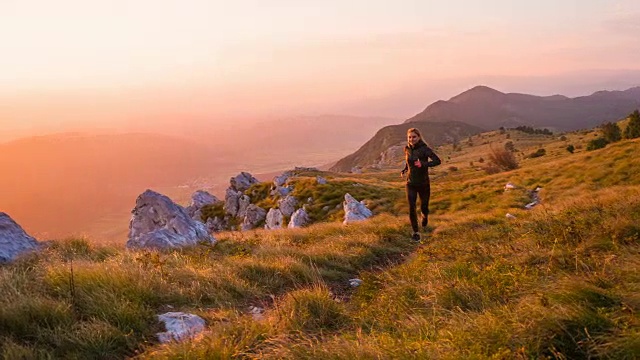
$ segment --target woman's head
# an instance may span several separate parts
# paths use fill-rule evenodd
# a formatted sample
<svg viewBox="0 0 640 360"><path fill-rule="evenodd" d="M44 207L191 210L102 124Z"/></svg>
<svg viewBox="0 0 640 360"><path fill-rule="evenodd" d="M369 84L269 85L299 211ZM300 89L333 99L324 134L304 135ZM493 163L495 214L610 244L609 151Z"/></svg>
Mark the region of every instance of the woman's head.
<svg viewBox="0 0 640 360"><path fill-rule="evenodd" d="M416 128L411 128L407 130L407 140L409 145L416 145L422 138L420 131Z"/></svg>

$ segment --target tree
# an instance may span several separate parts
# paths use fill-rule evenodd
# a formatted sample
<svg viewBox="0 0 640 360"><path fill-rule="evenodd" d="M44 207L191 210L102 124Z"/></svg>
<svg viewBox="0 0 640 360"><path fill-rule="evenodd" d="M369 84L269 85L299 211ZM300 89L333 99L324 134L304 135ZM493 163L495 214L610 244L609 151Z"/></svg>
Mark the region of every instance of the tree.
<svg viewBox="0 0 640 360"><path fill-rule="evenodd" d="M615 123L607 122L602 125L601 128L604 137L609 143L613 143L621 140L622 138L621 132L620 128L617 123Z"/></svg>
<svg viewBox="0 0 640 360"><path fill-rule="evenodd" d="M505 151L506 150L512 152L516 151L515 147L512 141L509 141L504 144Z"/></svg>
<svg viewBox="0 0 640 360"><path fill-rule="evenodd" d="M629 117L629 122L625 130L624 135L625 138L630 139L636 138L640 137L640 114L639 110L635 110Z"/></svg>

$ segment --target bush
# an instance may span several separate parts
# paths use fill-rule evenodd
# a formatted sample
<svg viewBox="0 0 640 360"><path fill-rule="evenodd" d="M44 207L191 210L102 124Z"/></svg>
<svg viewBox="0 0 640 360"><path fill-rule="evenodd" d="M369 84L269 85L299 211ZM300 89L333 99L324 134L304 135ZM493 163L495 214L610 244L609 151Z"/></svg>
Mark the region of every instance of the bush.
<svg viewBox="0 0 640 360"><path fill-rule="evenodd" d="M492 149L489 158L491 163L496 166L500 169L504 171L512 170L518 168L518 164L514 154L506 149Z"/></svg>
<svg viewBox="0 0 640 360"><path fill-rule="evenodd" d="M566 141L567 139L568 138L564 135L562 135L559 139L562 141Z"/></svg>
<svg viewBox="0 0 640 360"><path fill-rule="evenodd" d="M603 133L604 138L610 143L616 142L621 140L622 136L620 128L617 123L615 123L607 122L601 126L601 129Z"/></svg>
<svg viewBox="0 0 640 360"><path fill-rule="evenodd" d="M567 146L566 149L568 152L573 153L574 153L575 149L574 145L571 144Z"/></svg>
<svg viewBox="0 0 640 360"><path fill-rule="evenodd" d="M540 157L546 155L546 150L543 148L541 148L536 151L537 152L532 153L527 156L529 158L535 158Z"/></svg>
<svg viewBox="0 0 640 360"><path fill-rule="evenodd" d="M598 139L591 140L587 145L586 151L590 151L595 150L603 148L609 143L606 139L602 138L596 138Z"/></svg>
<svg viewBox="0 0 640 360"><path fill-rule="evenodd" d="M452 172L458 171L458 167L455 166L451 166L447 169Z"/></svg>
<svg viewBox="0 0 640 360"><path fill-rule="evenodd" d="M504 146L505 150L512 152L515 152L516 150L514 145L512 141L507 141Z"/></svg>
<svg viewBox="0 0 640 360"><path fill-rule="evenodd" d="M629 122L625 130L625 138L630 139L636 138L640 137L640 112L636 109L629 117Z"/></svg>

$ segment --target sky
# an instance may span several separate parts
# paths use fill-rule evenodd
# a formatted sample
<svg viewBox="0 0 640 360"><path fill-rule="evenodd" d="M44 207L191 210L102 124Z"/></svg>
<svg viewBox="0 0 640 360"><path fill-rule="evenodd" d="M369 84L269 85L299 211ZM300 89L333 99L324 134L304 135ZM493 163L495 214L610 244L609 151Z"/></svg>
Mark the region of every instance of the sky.
<svg viewBox="0 0 640 360"><path fill-rule="evenodd" d="M438 98L450 97L479 81L501 86L500 91L560 92L570 79L599 76L598 86L614 73L624 78L624 71L640 71L640 0L447 0L330 0L316 1L272 0L268 1L166 0L0 0L0 138L55 130L171 123L176 117L221 123L282 115L342 112L356 115L408 117ZM573 88L574 96L594 90L593 85ZM630 85L626 83L610 83L611 87Z"/></svg>

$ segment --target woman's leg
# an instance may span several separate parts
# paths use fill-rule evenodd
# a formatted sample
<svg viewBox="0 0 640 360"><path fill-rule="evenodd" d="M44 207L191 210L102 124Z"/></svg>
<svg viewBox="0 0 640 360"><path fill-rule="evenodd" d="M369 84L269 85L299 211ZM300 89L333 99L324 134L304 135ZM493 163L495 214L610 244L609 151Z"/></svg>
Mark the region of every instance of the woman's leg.
<svg viewBox="0 0 640 360"><path fill-rule="evenodd" d="M414 233L419 231L418 223L417 218L416 205L418 194L418 190L413 186L407 183L406 188L406 192L409 205L409 213L411 225Z"/></svg>
<svg viewBox="0 0 640 360"><path fill-rule="evenodd" d="M417 191L420 197L422 217L422 221L421 224L424 229L428 224L429 205L430 195L430 183L428 183L423 186L420 186Z"/></svg>

